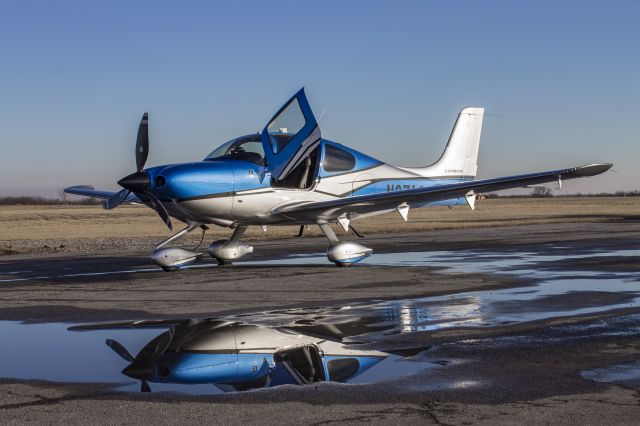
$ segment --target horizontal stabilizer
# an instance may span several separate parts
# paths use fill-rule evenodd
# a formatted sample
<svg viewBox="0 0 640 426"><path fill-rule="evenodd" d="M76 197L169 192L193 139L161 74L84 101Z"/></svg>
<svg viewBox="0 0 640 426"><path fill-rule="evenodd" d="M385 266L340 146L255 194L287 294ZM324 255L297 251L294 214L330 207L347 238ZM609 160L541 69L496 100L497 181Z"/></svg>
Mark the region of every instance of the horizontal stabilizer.
<svg viewBox="0 0 640 426"><path fill-rule="evenodd" d="M114 191L110 191L96 190L95 187L88 185L81 185L69 187L64 189L64 192L68 194L76 195L94 198L107 200L114 196L118 192ZM137 198L134 194L130 194L121 202L140 204L141 200Z"/></svg>

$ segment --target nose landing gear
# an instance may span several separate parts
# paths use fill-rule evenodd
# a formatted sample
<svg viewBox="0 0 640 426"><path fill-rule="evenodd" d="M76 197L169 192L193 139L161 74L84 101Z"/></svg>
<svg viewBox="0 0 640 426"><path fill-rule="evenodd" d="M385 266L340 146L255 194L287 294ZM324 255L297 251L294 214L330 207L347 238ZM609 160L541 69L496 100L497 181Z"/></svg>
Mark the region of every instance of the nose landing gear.
<svg viewBox="0 0 640 426"><path fill-rule="evenodd" d="M203 238L205 232L208 228L204 225L192 223L182 230L168 238L156 246L155 250L151 253L151 260L165 271L174 271L182 267L194 262L203 255L195 251L176 247L164 247L169 243L178 239L186 235L196 229L201 228L203 232Z"/></svg>
<svg viewBox="0 0 640 426"><path fill-rule="evenodd" d="M201 257L202 253L182 248L172 247L164 247L168 244L184 236L198 228L202 228L204 239L204 233L208 228L204 225L197 223L192 223L184 229L168 238L157 246L151 255L151 260L166 271L174 271L184 266L191 264ZM253 252L253 247L243 243L239 240L247 229L247 225L239 225L235 229L231 237L227 240L219 240L214 242L208 247L208 251L211 256L217 260L219 264L230 264L232 260L237 260Z"/></svg>

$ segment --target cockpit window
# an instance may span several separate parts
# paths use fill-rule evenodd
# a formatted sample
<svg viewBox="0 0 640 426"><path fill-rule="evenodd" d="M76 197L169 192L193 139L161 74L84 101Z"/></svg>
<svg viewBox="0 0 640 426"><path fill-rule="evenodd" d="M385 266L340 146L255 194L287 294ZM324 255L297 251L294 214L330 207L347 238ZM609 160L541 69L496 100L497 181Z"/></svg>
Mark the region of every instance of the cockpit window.
<svg viewBox="0 0 640 426"><path fill-rule="evenodd" d="M348 171L354 168L356 161L353 155L345 150L326 143L323 165L324 170L328 172L333 172Z"/></svg>
<svg viewBox="0 0 640 426"><path fill-rule="evenodd" d="M260 165L264 165L264 152L262 143L259 134L254 134L237 138L227 142L217 148L206 157L204 161L223 159L234 159L248 161Z"/></svg>
<svg viewBox="0 0 640 426"><path fill-rule="evenodd" d="M267 130L271 146L274 153L280 152L300 131L305 126L306 120L296 96L267 126Z"/></svg>

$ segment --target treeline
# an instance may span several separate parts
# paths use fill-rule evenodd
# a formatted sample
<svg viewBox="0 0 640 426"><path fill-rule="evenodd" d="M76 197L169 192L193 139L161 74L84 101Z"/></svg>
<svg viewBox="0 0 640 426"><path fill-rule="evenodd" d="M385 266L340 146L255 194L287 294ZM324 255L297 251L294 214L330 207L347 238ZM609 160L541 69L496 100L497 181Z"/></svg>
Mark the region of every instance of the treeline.
<svg viewBox="0 0 640 426"><path fill-rule="evenodd" d="M568 194L555 194L550 190L535 188L530 194L508 195L503 195L496 193L491 193L487 194L487 198L545 198L549 197L560 198L570 198L593 197L635 197L640 196L640 190L624 191L594 193L582 194L584 193Z"/></svg>
<svg viewBox="0 0 640 426"><path fill-rule="evenodd" d="M491 193L485 194L486 198L492 199L497 198L545 198L549 197L562 198L599 197L636 197L640 196L640 190L626 191L617 191L613 193L609 193L605 192L589 194L578 193L574 194L561 194L555 195L549 188L537 187L530 194L508 195L503 195L496 193ZM0 198L0 206L9 205L40 205L44 206L51 205L96 205L100 204L100 200L89 198L82 198L71 200L66 200L58 198L48 198L36 196L5 196Z"/></svg>
<svg viewBox="0 0 640 426"><path fill-rule="evenodd" d="M57 198L48 198L36 196L5 196L0 198L0 205L72 205L92 205L99 204L99 200L88 198L84 198L76 200L65 200Z"/></svg>

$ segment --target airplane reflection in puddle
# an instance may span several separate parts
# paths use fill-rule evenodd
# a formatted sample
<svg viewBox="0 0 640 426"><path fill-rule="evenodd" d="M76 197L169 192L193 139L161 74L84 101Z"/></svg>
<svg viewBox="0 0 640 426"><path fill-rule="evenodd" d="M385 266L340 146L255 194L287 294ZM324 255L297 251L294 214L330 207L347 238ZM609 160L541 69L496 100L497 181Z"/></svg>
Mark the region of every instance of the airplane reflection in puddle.
<svg viewBox="0 0 640 426"><path fill-rule="evenodd" d="M121 373L141 381L141 392L151 391L148 382L190 384L212 383L224 391L242 390L288 384L304 385L321 381L345 382L359 375L386 358L388 354L378 351L350 349L337 342L304 334L285 328L275 328L212 319L186 320L157 320L81 325L68 328L73 331L126 328L170 328L149 342L134 358L124 346L112 339L107 339L106 344L130 364Z"/></svg>

